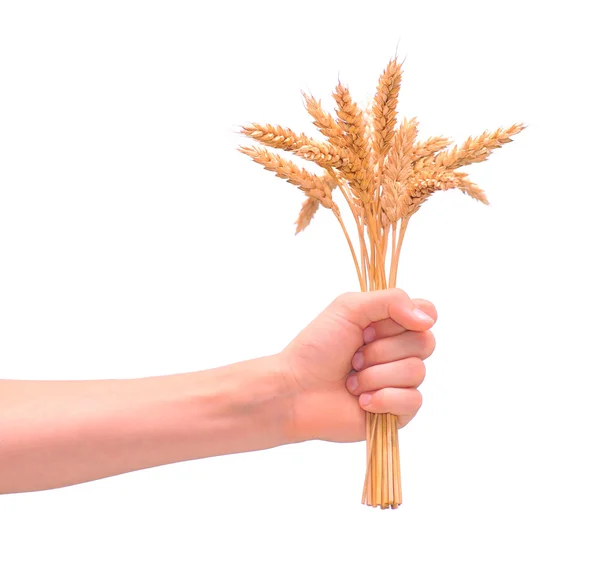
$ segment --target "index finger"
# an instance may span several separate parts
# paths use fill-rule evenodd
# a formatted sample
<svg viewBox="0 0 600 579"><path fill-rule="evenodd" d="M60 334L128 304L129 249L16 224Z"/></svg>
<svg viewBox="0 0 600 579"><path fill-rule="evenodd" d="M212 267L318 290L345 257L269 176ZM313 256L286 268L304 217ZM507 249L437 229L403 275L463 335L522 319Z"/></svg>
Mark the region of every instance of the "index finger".
<svg viewBox="0 0 600 579"><path fill-rule="evenodd" d="M408 329L389 318L371 323L364 331L364 342L369 343L381 339L395 336L405 332ZM436 308L432 303L426 300L418 299L414 299L413 302L420 310L424 312L435 321L437 321L438 315Z"/></svg>
<svg viewBox="0 0 600 579"><path fill-rule="evenodd" d="M336 300L336 305L347 320L359 326L362 331L375 322L390 319L407 330L422 331L429 329L435 322L433 318L419 308L416 303L411 300L405 292L399 289L387 289L367 292L345 294Z"/></svg>

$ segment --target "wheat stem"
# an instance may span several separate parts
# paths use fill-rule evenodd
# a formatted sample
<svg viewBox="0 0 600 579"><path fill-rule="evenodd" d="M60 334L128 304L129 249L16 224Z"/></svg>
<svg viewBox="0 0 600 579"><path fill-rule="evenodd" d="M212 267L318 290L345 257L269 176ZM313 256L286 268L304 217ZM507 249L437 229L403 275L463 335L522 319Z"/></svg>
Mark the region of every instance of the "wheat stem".
<svg viewBox="0 0 600 579"><path fill-rule="evenodd" d="M362 228L359 217L357 213L353 202L344 185L331 168L329 172L345 199L350 209L355 221L361 249L361 280L367 280L366 275L368 259L369 259L365 243L363 228Z"/></svg>
<svg viewBox="0 0 600 579"><path fill-rule="evenodd" d="M361 271L353 245L342 218L337 205L334 205L332 209L341 226L351 252L352 256L360 283L361 291L366 291L366 287L364 279L362 278Z"/></svg>
<svg viewBox="0 0 600 579"><path fill-rule="evenodd" d="M393 254L390 274L390 278L389 287L396 287L398 266L399 258L402 245L406 231L409 220L409 217L402 220L399 233L397 242L396 242Z"/></svg>
<svg viewBox="0 0 600 579"><path fill-rule="evenodd" d="M391 414L387 414L386 420L387 432L387 446L388 450L387 455L388 467L388 471L390 475L388 479L388 489L389 503L392 504L394 503L394 479L397 478L393 466L393 455L392 432L392 427L393 423Z"/></svg>
<svg viewBox="0 0 600 579"><path fill-rule="evenodd" d="M391 240L391 244L390 267L390 272L389 276L388 287L394 287L392 284L392 277L396 247L397 239L397 222L392 222Z"/></svg>
<svg viewBox="0 0 600 579"><path fill-rule="evenodd" d="M378 421L377 426L377 433L376 438L377 444L376 465L377 473L376 471L377 479L377 505L383 505L383 482L382 478L384 457L383 452L384 451L383 444L384 439L383 434L383 415L379 414L377 416Z"/></svg>
<svg viewBox="0 0 600 579"><path fill-rule="evenodd" d="M382 508L388 508L390 500L389 495L389 480L393 474L388 469L388 458L389 454L387 433L388 429L388 415L383 413L382 418L382 462Z"/></svg>
<svg viewBox="0 0 600 579"><path fill-rule="evenodd" d="M382 227L382 229L383 249L382 253L383 253L384 264L387 264L387 255L389 236L389 225Z"/></svg>
<svg viewBox="0 0 600 579"><path fill-rule="evenodd" d="M394 504L396 509L398 505L402 503L401 482L401 477L399 455L398 432L398 417L393 415L392 430L392 456L394 475Z"/></svg>
<svg viewBox="0 0 600 579"><path fill-rule="evenodd" d="M370 434L371 424L370 413L366 411L365 416L365 429L366 451L367 469L365 475L363 487L362 500L363 505L368 503L368 489L370 456Z"/></svg>
<svg viewBox="0 0 600 579"><path fill-rule="evenodd" d="M374 450L374 444L373 442L375 435L377 425L376 420L377 414L366 412L366 430L367 452L367 466L365 478L365 483L363 489L363 503L365 499L365 493L368 498L368 504L372 505L372 496L371 498L372 486L371 482L372 476L372 469Z"/></svg>
<svg viewBox="0 0 600 579"><path fill-rule="evenodd" d="M371 246L371 289L385 289L386 285L385 278L385 260L383 256L381 237L379 233L381 229L374 214L370 210L373 206L367 209L367 231Z"/></svg>

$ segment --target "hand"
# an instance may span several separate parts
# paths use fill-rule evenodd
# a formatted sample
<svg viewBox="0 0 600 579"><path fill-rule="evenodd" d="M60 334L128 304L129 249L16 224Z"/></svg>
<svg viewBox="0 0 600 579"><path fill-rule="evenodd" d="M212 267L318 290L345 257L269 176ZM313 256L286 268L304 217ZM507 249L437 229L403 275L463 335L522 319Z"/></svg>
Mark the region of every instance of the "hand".
<svg viewBox="0 0 600 579"><path fill-rule="evenodd" d="M435 341L430 329L438 318L434 305L424 300L411 300L401 289L391 289L364 293L347 293L338 298L290 343L280 356L287 371L292 395L291 430L294 441L317 439L342 442L365 440L365 410L376 413L390 413L398 416L400 428L414 417L421 405L422 397L417 388L425 378L425 367L423 361L434 351Z"/></svg>

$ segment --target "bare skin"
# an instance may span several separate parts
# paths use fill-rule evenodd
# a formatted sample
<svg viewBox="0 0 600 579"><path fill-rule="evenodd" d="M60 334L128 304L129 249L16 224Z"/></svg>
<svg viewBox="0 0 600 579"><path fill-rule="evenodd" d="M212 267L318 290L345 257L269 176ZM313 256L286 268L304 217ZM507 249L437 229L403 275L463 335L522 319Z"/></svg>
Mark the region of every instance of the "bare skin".
<svg viewBox="0 0 600 579"><path fill-rule="evenodd" d="M57 488L145 468L187 460L262 449L315 439L339 442L356 442L365 438L365 411L398 414L400 426L406 425L420 409L421 395L417 388L426 376L423 361L432 353L436 343L430 330L438 316L433 305L423 300L411 300L400 290L345 294L332 303L279 354L206 371L178 375L125 380L77 381L0 381L0 494Z"/></svg>

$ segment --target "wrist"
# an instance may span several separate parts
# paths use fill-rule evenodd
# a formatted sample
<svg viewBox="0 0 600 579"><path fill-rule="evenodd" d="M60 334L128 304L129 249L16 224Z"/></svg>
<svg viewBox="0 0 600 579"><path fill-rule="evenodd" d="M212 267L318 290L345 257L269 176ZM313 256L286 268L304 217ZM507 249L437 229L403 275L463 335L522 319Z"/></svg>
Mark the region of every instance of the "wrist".
<svg viewBox="0 0 600 579"><path fill-rule="evenodd" d="M301 384L296 373L288 351L284 350L279 354L272 357L272 361L279 377L278 384L278 397L285 406L285 411L283 414L285 418L284 430L287 443L295 443L307 441L312 439L298 419L298 407L301 406L302 398L305 397L306 391Z"/></svg>
<svg viewBox="0 0 600 579"><path fill-rule="evenodd" d="M202 425L210 425L211 439L211 451L203 456L251 451L270 448L294 442L291 428L293 413L291 390L288 385L288 375L281 357L276 355L251 360L203 372L197 374L196 400L195 407L200 415L197 418L199 442L206 439L208 434Z"/></svg>

